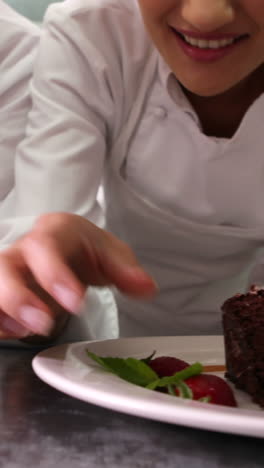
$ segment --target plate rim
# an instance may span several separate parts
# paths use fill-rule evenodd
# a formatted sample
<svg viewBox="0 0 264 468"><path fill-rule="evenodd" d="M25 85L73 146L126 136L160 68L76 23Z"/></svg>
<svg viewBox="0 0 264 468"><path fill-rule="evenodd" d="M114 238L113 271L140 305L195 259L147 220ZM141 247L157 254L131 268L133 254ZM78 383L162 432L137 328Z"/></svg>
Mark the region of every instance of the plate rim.
<svg viewBox="0 0 264 468"><path fill-rule="evenodd" d="M75 372L79 378L80 372L84 370L84 365L77 369L71 361L67 360L67 354L72 351L89 345L102 346L107 343L110 347L113 342L118 345L121 341L126 344L129 339L130 344L136 341L171 340L190 341L210 341L223 343L223 336L212 336L164 337L137 337L103 340L81 341L51 347L41 351L33 358L32 363L33 370L39 378L52 387L70 396L95 405L127 414L167 423L207 430L226 433L264 438L264 413L261 417L261 410L241 409L227 407L177 399L172 401L170 396L154 392L151 399L146 397L150 391L123 381L111 374L105 375L116 378L119 385L130 388L128 395L107 391L88 389L86 385L78 380L74 381L66 374ZM127 403L132 401L129 395L133 391L133 406ZM101 375L103 371L99 368L92 371ZM89 371L90 367L88 364L85 369ZM53 359L52 366L49 359ZM176 411L171 411L172 406Z"/></svg>

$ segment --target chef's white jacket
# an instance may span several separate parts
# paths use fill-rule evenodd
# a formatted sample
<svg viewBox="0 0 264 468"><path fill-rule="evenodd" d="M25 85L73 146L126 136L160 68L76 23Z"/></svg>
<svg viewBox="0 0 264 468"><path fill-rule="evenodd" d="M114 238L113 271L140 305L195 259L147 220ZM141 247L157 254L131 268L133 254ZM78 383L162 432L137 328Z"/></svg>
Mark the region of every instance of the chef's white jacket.
<svg viewBox="0 0 264 468"><path fill-rule="evenodd" d="M16 147L25 135L25 131L27 116L31 106L31 99L29 95L29 83L32 76L34 59L39 40L40 33L40 29L25 18L13 10L1 0L0 1L0 29L1 33L0 50L0 168L0 202L4 199L14 185L14 162Z"/></svg>
<svg viewBox="0 0 264 468"><path fill-rule="evenodd" d="M30 113L26 140L20 145L15 164L16 186L12 194L15 205L14 215L0 223L0 233L3 248L29 229L38 214L49 211L73 211L101 225L103 218L96 196L103 178L110 180L107 202L108 210L118 209L128 197L128 189L134 192L138 202L142 202L148 218L147 207L163 221L164 214L176 228L181 220L194 231L193 241L203 230L222 233L224 238L234 231L244 230L251 233L264 223L263 196L264 174L262 117L264 109L264 97L260 97L249 109L235 135L230 139L218 139L204 135L197 114L188 101L175 77L152 45L144 29L136 0L68 0L51 6L46 15L32 85L33 108ZM132 246L152 273L159 275L167 299L156 308L153 304L137 308L137 304L127 301L121 312L129 315L124 334L150 334L215 333L220 331L220 304L225 296L237 291L222 285L223 292L217 296L217 285L214 290L217 311L209 309L199 294L199 274L205 275L205 264L200 267L199 262L181 265L185 275L184 287L177 291L177 274L169 270L169 261L177 267L177 258L166 249L166 233L159 236L159 244L150 246L157 263L149 261L147 240L140 233L141 225L138 221L126 233L118 215L110 220L111 228ZM107 327L107 314L89 313L83 315L87 324L87 336L98 337L118 335L114 306L109 306L110 313ZM112 150L120 139L125 150L120 166L115 164L115 155ZM115 190L112 173L117 170L119 198L112 196ZM188 268L191 275L197 275L192 284L188 284ZM245 287L245 277L233 287ZM208 265L218 267L211 256ZM181 240L175 236L175 244L180 247ZM181 297L181 307L177 306L177 297ZM195 303L200 312L195 316ZM177 323L177 308L181 316ZM191 303L191 315L187 315Z"/></svg>

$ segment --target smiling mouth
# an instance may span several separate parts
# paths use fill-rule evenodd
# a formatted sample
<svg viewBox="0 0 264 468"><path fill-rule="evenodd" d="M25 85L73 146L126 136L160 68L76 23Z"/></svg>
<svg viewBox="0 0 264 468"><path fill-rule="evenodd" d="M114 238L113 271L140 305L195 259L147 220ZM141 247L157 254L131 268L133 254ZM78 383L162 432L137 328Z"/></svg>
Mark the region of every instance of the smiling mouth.
<svg viewBox="0 0 264 468"><path fill-rule="evenodd" d="M214 50L221 49L231 46L248 38L249 36L248 34L244 34L236 37L231 38L211 39L200 38L196 38L187 34L184 34L175 29L176 28L171 27L171 30L183 41L188 45L200 49Z"/></svg>

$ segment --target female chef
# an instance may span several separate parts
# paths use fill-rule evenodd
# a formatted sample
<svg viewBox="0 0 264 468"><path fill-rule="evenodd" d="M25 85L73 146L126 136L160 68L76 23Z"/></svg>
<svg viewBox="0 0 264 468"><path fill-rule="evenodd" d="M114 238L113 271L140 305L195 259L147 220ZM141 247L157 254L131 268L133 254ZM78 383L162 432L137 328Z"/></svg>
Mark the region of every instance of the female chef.
<svg viewBox="0 0 264 468"><path fill-rule="evenodd" d="M24 337L35 334L49 337L61 334L69 316L78 314L87 286L113 286L119 313L120 335L221 334L221 304L228 296L246 288L252 267L261 257L264 235L263 189L264 185L263 131L264 97L264 9L263 0L68 0L50 7L46 16L32 87L33 109L30 114L27 137L17 153L15 199L17 216L0 224L3 250L0 256L0 299L2 337ZM105 191L105 206L102 212L96 196L101 183ZM109 336L117 336L118 330L111 315L108 327ZM97 320L88 307L84 314L87 324ZM100 320L95 328L100 332Z"/></svg>

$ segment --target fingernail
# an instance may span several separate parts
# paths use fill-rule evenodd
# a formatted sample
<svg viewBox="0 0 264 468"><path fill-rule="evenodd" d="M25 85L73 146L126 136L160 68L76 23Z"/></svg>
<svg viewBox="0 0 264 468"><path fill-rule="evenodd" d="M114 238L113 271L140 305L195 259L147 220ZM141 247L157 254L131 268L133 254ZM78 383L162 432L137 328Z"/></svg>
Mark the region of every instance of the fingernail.
<svg viewBox="0 0 264 468"><path fill-rule="evenodd" d="M158 283L157 284L156 280L154 280L151 276L152 283L156 291L159 291L160 289Z"/></svg>
<svg viewBox="0 0 264 468"><path fill-rule="evenodd" d="M142 269L139 267L130 267L126 269L126 271L130 276L134 276L135 278L136 279L142 281L146 281L152 285L158 292L159 288L159 287L157 283L154 278Z"/></svg>
<svg viewBox="0 0 264 468"><path fill-rule="evenodd" d="M1 319L0 325L3 330L7 332L9 332L13 335L17 337L25 337L29 335L30 331L10 317L6 316Z"/></svg>
<svg viewBox="0 0 264 468"><path fill-rule="evenodd" d="M53 327L54 323L53 319L45 312L42 310L29 305L25 305L20 308L19 312L19 316L21 320L29 329L37 334L44 335L48 336Z"/></svg>
<svg viewBox="0 0 264 468"><path fill-rule="evenodd" d="M65 308L75 314L77 314L80 312L81 304L81 299L79 295L72 290L68 288L62 284L56 283L53 287L53 291L54 295L59 303Z"/></svg>

